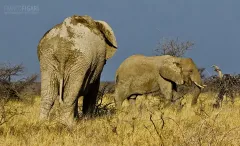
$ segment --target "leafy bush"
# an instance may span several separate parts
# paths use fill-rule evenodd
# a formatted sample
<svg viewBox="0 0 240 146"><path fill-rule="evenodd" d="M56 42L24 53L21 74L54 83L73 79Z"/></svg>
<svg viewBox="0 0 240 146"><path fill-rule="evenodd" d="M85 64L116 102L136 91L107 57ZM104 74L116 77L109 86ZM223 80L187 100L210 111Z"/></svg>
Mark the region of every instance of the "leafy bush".
<svg viewBox="0 0 240 146"><path fill-rule="evenodd" d="M213 92L217 92L218 93L215 105L213 106L215 107L219 107L222 101L225 94L228 98L229 96L231 100L233 103L235 98L240 91L240 74L236 75L226 74L224 74L222 78L219 77L215 75L213 76L211 76L205 79L204 81L207 86L204 90L204 92L209 92L209 91Z"/></svg>

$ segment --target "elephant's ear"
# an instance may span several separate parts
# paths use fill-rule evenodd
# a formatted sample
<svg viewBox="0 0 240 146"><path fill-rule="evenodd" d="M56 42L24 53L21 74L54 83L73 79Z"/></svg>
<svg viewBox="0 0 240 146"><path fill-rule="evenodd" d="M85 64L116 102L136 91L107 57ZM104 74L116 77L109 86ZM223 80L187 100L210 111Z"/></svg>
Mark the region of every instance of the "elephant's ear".
<svg viewBox="0 0 240 146"><path fill-rule="evenodd" d="M106 59L107 59L111 58L115 53L117 49L117 43L116 38L112 29L106 22L98 20L95 20L96 24L98 28L101 32L105 38L106 44L107 42L107 46Z"/></svg>
<svg viewBox="0 0 240 146"><path fill-rule="evenodd" d="M164 79L172 81L179 85L182 85L184 82L182 73L182 69L179 63L170 61L165 61L161 67L160 68L159 74L160 72L160 74Z"/></svg>

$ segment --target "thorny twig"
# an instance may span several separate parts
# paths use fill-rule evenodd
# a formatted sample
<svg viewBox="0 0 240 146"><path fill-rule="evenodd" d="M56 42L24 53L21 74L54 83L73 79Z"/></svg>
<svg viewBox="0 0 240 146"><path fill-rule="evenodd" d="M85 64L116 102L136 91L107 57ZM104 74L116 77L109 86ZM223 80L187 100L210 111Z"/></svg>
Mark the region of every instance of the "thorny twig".
<svg viewBox="0 0 240 146"><path fill-rule="evenodd" d="M158 136L162 143L163 146L164 144L163 143L163 139L161 135L158 131L156 126L153 120L152 119L152 114L150 114L150 120Z"/></svg>

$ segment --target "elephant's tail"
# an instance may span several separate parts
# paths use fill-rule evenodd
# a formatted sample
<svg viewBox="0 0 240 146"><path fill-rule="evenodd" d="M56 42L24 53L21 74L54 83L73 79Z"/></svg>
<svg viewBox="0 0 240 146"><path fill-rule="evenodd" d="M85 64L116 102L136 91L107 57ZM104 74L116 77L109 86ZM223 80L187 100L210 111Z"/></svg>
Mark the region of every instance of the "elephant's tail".
<svg viewBox="0 0 240 146"><path fill-rule="evenodd" d="M58 77L60 86L59 87L59 102L61 105L64 101L64 97L63 99L64 92L63 94L64 90L64 73L65 67L64 69L66 60L64 57L64 60L61 61L59 65L60 68L59 72L59 76ZM58 57L57 55L56 58ZM57 59L60 60L62 59Z"/></svg>
<svg viewBox="0 0 240 146"><path fill-rule="evenodd" d="M60 87L59 92L60 92L59 95L60 95L59 98L59 103L63 103L63 85L64 83L63 76L60 80L60 84L59 89Z"/></svg>

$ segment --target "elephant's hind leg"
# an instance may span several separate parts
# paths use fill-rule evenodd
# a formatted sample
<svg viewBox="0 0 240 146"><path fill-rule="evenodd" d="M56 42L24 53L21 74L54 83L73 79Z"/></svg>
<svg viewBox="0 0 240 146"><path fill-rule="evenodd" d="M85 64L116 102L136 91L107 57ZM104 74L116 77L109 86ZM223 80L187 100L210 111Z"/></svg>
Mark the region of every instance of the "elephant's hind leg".
<svg viewBox="0 0 240 146"><path fill-rule="evenodd" d="M46 70L42 71L41 72L41 97L40 114L40 120L45 120L49 118L49 114L54 104L54 102L58 95L58 86L57 79L56 75L53 70L44 71Z"/></svg>
<svg viewBox="0 0 240 146"><path fill-rule="evenodd" d="M83 114L86 115L91 115L95 112L94 111L96 104L97 97L100 83L100 76L94 83L89 85L89 89L87 94L84 96L83 103Z"/></svg>
<svg viewBox="0 0 240 146"><path fill-rule="evenodd" d="M85 74L81 74L81 72L79 71L77 72L75 74L75 72L68 76L67 79L64 80L63 95L63 102L64 103L60 104L60 110L61 114L60 115L60 121L64 124L65 124L69 126L73 125L76 123L79 116L78 111L78 100L79 96L82 96L82 92L81 90L84 83L84 80ZM82 75L79 75L80 74Z"/></svg>

